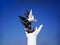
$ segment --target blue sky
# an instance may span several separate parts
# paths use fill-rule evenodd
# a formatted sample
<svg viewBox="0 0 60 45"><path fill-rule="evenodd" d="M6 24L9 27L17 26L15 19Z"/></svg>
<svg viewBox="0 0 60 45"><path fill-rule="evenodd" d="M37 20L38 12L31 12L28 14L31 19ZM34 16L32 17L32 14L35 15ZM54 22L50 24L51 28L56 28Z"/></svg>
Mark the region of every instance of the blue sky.
<svg viewBox="0 0 60 45"><path fill-rule="evenodd" d="M1 38L1 45L26 45L27 42L26 39L25 33L23 28L24 28L22 24L20 23L20 19L18 17L19 15L24 16L24 12L25 10L29 10L32 9L33 14L38 21L34 23L33 24L34 27L37 27L42 24L44 25L41 31L38 36L37 44L40 45L57 45L58 43L58 36L59 28L58 30L59 25L58 21L59 23L59 1L57 0L52 1L54 0L50 1L52 0L47 1L49 0L42 0L44 1L40 0L40 1L37 0L33 1L35 0L32 1L28 0L30 1L26 0L25 1L17 0L13 0L15 1L11 0L7 1L9 0L2 0L1 2L0 0L1 4L1 8L0 6L1 10L1 16L0 14L1 23L0 21L1 28L0 33L1 31L0 35L1 34L0 38L1 36L0 40Z"/></svg>

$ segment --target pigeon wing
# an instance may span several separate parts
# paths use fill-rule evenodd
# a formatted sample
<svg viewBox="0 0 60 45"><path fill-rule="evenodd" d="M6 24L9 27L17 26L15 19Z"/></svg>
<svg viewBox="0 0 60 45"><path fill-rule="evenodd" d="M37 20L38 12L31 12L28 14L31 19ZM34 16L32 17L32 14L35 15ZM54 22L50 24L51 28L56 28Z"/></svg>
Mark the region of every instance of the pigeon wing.
<svg viewBox="0 0 60 45"><path fill-rule="evenodd" d="M29 19L33 20L34 18L34 16L32 14L32 10L30 10Z"/></svg>
<svg viewBox="0 0 60 45"><path fill-rule="evenodd" d="M20 22L25 26L23 27L28 28L28 25L24 22Z"/></svg>
<svg viewBox="0 0 60 45"><path fill-rule="evenodd" d="M29 17L30 18L32 18L32 10L30 10Z"/></svg>
<svg viewBox="0 0 60 45"><path fill-rule="evenodd" d="M26 17L18 16L21 20L25 21L27 19L25 18Z"/></svg>
<svg viewBox="0 0 60 45"><path fill-rule="evenodd" d="M23 24L25 28L31 29L32 28L30 24L27 23L22 21L21 23Z"/></svg>

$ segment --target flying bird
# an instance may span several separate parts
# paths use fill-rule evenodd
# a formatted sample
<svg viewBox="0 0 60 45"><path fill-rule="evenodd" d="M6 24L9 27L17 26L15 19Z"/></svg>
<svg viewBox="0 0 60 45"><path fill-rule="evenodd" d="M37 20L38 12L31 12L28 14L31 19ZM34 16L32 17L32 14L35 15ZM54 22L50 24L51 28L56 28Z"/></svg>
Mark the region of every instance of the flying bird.
<svg viewBox="0 0 60 45"><path fill-rule="evenodd" d="M21 16L17 16L21 19L21 23L24 25L25 29L28 29L24 31L28 31L26 32L30 33L34 32L34 28L31 26L31 22L36 22L37 21L32 14L32 10L29 11L31 12L26 11L25 14L26 17Z"/></svg>

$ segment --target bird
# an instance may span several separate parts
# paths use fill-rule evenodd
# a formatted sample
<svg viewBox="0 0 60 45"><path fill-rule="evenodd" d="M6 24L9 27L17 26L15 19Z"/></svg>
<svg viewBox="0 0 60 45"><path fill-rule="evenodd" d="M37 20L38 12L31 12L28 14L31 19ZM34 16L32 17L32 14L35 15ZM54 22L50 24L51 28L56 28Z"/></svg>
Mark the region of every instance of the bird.
<svg viewBox="0 0 60 45"><path fill-rule="evenodd" d="M36 22L38 20L36 19L35 18L32 14L32 9L31 9L27 19L29 22Z"/></svg>
<svg viewBox="0 0 60 45"><path fill-rule="evenodd" d="M30 33L34 32L34 28L30 25L32 25L32 22L36 22L37 21L32 14L32 10L29 11L31 12L27 11L25 12L25 16L27 17L19 16L17 16L21 19L21 23L24 25L25 29L24 30L28 32L29 33Z"/></svg>
<svg viewBox="0 0 60 45"><path fill-rule="evenodd" d="M25 13L26 18L21 16L19 16L21 20L25 21L26 22L36 22L38 20L36 19L35 18L32 14L32 8L29 13L27 10Z"/></svg>

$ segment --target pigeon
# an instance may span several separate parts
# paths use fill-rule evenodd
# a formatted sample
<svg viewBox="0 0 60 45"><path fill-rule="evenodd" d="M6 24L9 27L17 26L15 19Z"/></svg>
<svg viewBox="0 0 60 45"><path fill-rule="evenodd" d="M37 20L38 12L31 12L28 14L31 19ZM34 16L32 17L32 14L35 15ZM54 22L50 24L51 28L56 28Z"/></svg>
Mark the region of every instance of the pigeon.
<svg viewBox="0 0 60 45"><path fill-rule="evenodd" d="M36 22L37 21L32 14L32 9L31 9L27 19L29 22Z"/></svg>
<svg viewBox="0 0 60 45"><path fill-rule="evenodd" d="M21 23L24 25L25 29L24 30L28 32L29 33L30 33L34 32L34 28L31 26L31 22L36 22L37 21L32 14L32 10L29 11L31 12L26 11L25 14L26 17L21 16L17 16L21 19Z"/></svg>

